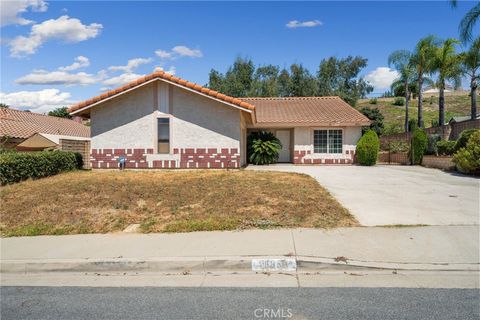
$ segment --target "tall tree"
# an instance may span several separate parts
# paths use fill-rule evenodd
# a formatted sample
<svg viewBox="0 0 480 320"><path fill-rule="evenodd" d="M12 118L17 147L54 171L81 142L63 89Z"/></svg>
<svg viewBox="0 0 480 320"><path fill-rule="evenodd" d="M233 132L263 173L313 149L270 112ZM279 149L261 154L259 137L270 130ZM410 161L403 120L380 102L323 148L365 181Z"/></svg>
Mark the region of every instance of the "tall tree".
<svg viewBox="0 0 480 320"><path fill-rule="evenodd" d="M211 69L210 73L209 74L209 81L208 86L210 89L215 90L219 92L223 92L225 91L223 87L223 86L225 79L224 75L217 71L218 70Z"/></svg>
<svg viewBox="0 0 480 320"><path fill-rule="evenodd" d="M244 97L248 96L252 89L253 80L253 76L255 69L253 62L249 59L237 58L232 66L227 71L225 75L213 69L210 71L208 87L212 89L234 97Z"/></svg>
<svg viewBox="0 0 480 320"><path fill-rule="evenodd" d="M300 64L292 64L290 68L291 88L291 92L292 96L316 96L317 86L316 79L311 75L309 71Z"/></svg>
<svg viewBox="0 0 480 320"><path fill-rule="evenodd" d="M66 107L60 107L48 112L48 115L51 116L59 117L63 118L72 119L72 117L68 112L68 108Z"/></svg>
<svg viewBox="0 0 480 320"><path fill-rule="evenodd" d="M470 83L471 112L471 120L476 119L477 111L477 91L478 81L480 77L480 37L477 37L473 42L469 50L461 54L462 66L462 70L464 75L469 77Z"/></svg>
<svg viewBox="0 0 480 320"><path fill-rule="evenodd" d="M8 109L9 107L10 106L4 103L0 103L0 108L3 108Z"/></svg>
<svg viewBox="0 0 480 320"><path fill-rule="evenodd" d="M436 85L439 90L439 125L443 126L445 123L445 85L447 81L451 81L456 89L461 85L461 60L459 55L457 54L455 45L460 43L458 40L451 38L445 40L433 51L432 64L432 68L431 70L438 73L438 77Z"/></svg>
<svg viewBox="0 0 480 320"><path fill-rule="evenodd" d="M368 60L359 56L355 57L349 56L342 59L331 57L327 59L323 59L320 64L317 74L318 91L317 94L321 96L338 95L348 103L354 107L359 98L363 98L369 93L373 91L373 87L363 79L358 76L361 70L366 67Z"/></svg>
<svg viewBox="0 0 480 320"><path fill-rule="evenodd" d="M292 96L292 80L289 73L286 69L282 69L279 75L277 83L278 89L278 95L281 97L288 97Z"/></svg>
<svg viewBox="0 0 480 320"><path fill-rule="evenodd" d="M480 17L480 2L479 2L468 11L462 19L459 26L460 38L464 44L468 42L472 39L472 32L475 25ZM457 7L457 0L450 0L453 7Z"/></svg>
<svg viewBox="0 0 480 320"><path fill-rule="evenodd" d="M423 109L422 94L424 79L425 75L430 73L432 69L432 58L434 55L435 48L438 41L434 36L430 35L420 40L417 44L414 52L411 58L411 64L415 67L417 76L418 86L418 122L418 127L422 128L424 127L423 116Z"/></svg>
<svg viewBox="0 0 480 320"><path fill-rule="evenodd" d="M266 97L271 97L278 96L278 81L279 67L272 65L265 65L257 68L255 72L252 87L252 91L249 96Z"/></svg>
<svg viewBox="0 0 480 320"><path fill-rule="evenodd" d="M395 91L398 87L402 87L404 92L405 100L405 122L404 124L405 132L409 132L409 111L410 89L412 85L416 78L415 68L411 65L412 53L407 50L397 50L392 52L388 58L388 62L389 66L393 66L399 74L398 78L393 82L392 87L392 91L396 92Z"/></svg>

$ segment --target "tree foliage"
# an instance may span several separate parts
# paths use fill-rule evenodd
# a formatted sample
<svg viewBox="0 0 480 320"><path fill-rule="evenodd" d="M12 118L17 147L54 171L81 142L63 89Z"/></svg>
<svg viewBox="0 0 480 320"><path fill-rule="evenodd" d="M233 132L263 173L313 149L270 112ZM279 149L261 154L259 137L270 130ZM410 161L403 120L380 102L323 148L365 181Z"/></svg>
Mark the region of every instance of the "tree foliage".
<svg viewBox="0 0 480 320"><path fill-rule="evenodd" d="M480 130L476 130L469 138L466 146L462 148L453 155L453 160L457 167L459 171L473 174L480 175Z"/></svg>
<svg viewBox="0 0 480 320"><path fill-rule="evenodd" d="M374 89L369 84L358 76L360 72L367 64L367 59L350 56L344 59L331 58L321 61L316 77L302 64L295 63L288 68L281 69L274 65L263 65L256 67L250 59L237 58L232 66L223 74L214 69L210 70L208 87L234 97L278 97L315 96L338 95L353 106L357 100L364 97Z"/></svg>
<svg viewBox="0 0 480 320"><path fill-rule="evenodd" d="M10 106L4 103L0 103L0 108L3 108L8 109L9 107Z"/></svg>
<svg viewBox="0 0 480 320"><path fill-rule="evenodd" d="M371 120L371 123L369 129L375 131L378 136L382 133L384 126L383 122L384 118L384 117L378 108L363 107L360 111L363 114L369 119Z"/></svg>
<svg viewBox="0 0 480 320"><path fill-rule="evenodd" d="M66 107L60 107L48 112L49 117L50 116L59 117L63 118L72 119L72 117L68 112L68 108Z"/></svg>

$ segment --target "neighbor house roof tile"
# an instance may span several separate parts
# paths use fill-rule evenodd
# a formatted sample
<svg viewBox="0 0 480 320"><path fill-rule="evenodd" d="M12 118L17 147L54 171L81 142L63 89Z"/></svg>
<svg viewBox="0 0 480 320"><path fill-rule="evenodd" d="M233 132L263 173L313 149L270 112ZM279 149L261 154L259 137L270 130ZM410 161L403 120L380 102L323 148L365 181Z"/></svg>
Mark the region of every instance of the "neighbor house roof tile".
<svg viewBox="0 0 480 320"><path fill-rule="evenodd" d="M30 112L7 108L0 108L0 136L6 136L14 138L27 138L36 133L41 133L59 135L82 137L90 137L90 128L78 122L68 119L44 115L36 113Z"/></svg>
<svg viewBox="0 0 480 320"><path fill-rule="evenodd" d="M242 98L242 100L254 106L257 123L267 123L306 124L345 125L367 125L371 122L369 119L337 96L332 96L328 97L284 97L262 98Z"/></svg>
<svg viewBox="0 0 480 320"><path fill-rule="evenodd" d="M107 92L85 101L79 103L70 107L68 110L71 113L87 107L93 104L121 93L129 89L140 85L146 82L157 78L173 82L180 85L215 98L250 110L254 110L254 106L241 100L230 97L213 90L201 86L197 84L171 75L162 71L158 71L135 80L119 88L111 90Z"/></svg>

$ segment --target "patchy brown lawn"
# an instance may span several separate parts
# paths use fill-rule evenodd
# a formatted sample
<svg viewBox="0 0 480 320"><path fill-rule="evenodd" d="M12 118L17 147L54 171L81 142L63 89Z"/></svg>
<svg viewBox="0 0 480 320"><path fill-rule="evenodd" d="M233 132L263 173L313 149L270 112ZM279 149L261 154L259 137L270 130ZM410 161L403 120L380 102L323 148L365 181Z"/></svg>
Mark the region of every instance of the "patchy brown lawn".
<svg viewBox="0 0 480 320"><path fill-rule="evenodd" d="M261 172L238 170L224 171L206 170L202 171L114 171L94 172L82 171L67 173L35 181L28 181L0 188L1 205L0 232L2 236L54 234L101 233L120 231L134 223L141 224L142 232L184 232L206 230L227 230L252 228L305 227L328 228L357 225L355 218L312 178L306 175L275 172Z"/></svg>

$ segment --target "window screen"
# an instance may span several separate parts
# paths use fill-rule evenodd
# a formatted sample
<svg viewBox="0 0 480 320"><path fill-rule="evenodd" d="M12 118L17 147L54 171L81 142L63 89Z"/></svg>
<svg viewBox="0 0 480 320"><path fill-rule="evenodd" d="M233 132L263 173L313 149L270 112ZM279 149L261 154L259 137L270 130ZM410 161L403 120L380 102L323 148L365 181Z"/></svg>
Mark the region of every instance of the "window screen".
<svg viewBox="0 0 480 320"><path fill-rule="evenodd" d="M343 143L342 130L336 129L334 130L314 130L314 153L342 153L342 147Z"/></svg>

